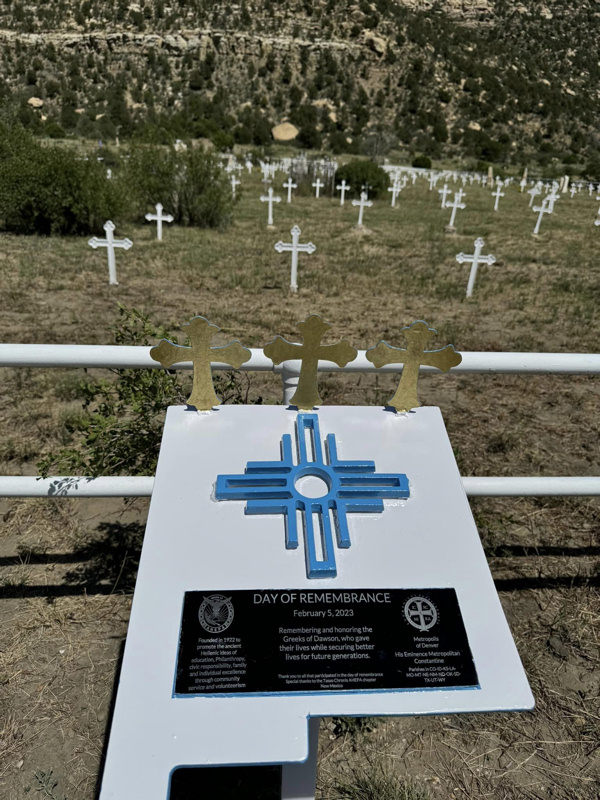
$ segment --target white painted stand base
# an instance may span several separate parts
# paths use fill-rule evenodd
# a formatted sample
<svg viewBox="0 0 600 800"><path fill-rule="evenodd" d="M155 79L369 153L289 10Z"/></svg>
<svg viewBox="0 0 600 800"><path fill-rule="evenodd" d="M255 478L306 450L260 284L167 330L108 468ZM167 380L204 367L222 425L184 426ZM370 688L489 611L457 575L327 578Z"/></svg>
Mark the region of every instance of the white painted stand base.
<svg viewBox="0 0 600 800"><path fill-rule="evenodd" d="M300 547L286 547L286 526L281 514L246 514L246 499L216 500L218 476L237 478L249 462L279 463L284 442L291 442L293 467L299 465L299 416L294 409L277 406L226 406L201 414L179 405L168 410L138 573L99 800L168 800L171 771L181 767L283 765L281 795L284 800L314 800L319 718L335 716L415 716L420 714L521 710L533 707L533 698L499 602L439 409L425 406L405 415L374 407L324 407L309 416L318 429L319 452L325 452L328 460L307 474L315 478L338 459L351 465L372 463L377 475L407 476L411 496L385 499L383 512L351 512L348 521L349 547L332 545L337 573L315 579L307 575L309 532L299 526ZM284 626L300 624L315 602L313 593L366 590L378 592L415 591L414 600L421 600L421 592L454 591L478 684L386 688L331 691L317 689L283 692L259 686L249 670L244 692L204 692L195 672L179 655L184 628L188 641L209 639L199 616L201 605L183 620L187 595L273 592L283 603L261 617L260 635L267 637L269 614L276 613ZM418 636L406 610L399 615L394 637ZM250 607L234 597L231 640L237 641L234 627ZM177 674L186 674L199 691L181 690ZM294 608L285 604L290 592L297 595ZM446 615L450 607L442 605L435 614Z"/></svg>
<svg viewBox="0 0 600 800"><path fill-rule="evenodd" d="M299 764L285 764L282 768L281 800L314 800L316 789L317 755L320 718L309 718L309 755L306 762Z"/></svg>

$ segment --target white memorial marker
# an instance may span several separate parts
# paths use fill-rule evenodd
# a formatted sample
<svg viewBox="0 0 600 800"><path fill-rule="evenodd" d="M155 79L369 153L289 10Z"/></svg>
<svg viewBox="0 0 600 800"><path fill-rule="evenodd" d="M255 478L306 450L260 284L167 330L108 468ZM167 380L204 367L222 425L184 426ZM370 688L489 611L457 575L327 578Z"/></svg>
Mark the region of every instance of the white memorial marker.
<svg viewBox="0 0 600 800"><path fill-rule="evenodd" d="M575 184L572 184L570 188L570 191L571 199L573 199L574 195L577 194L578 190Z"/></svg>
<svg viewBox="0 0 600 800"><path fill-rule="evenodd" d="M392 187L388 187L388 192L392 192L391 207L394 209L397 197L401 191L401 187L399 181L395 180Z"/></svg>
<svg viewBox="0 0 600 800"><path fill-rule="evenodd" d="M538 235L542 219L544 214L551 214L553 209L550 206L550 199L551 198L547 197L543 199L541 206L534 206L533 209L534 212L539 212L538 218L533 233L534 237Z"/></svg>
<svg viewBox="0 0 600 800"><path fill-rule="evenodd" d="M344 204L346 191L350 189L350 185L346 184L345 178L341 183L341 184L336 186L336 190L341 191L341 196L340 205L343 206Z"/></svg>
<svg viewBox="0 0 600 800"><path fill-rule="evenodd" d="M463 194L462 190L459 190L459 193L454 193L453 202L447 202L445 208L451 208L452 210L450 221L448 227L449 230L454 230L454 225L455 221L456 213L458 209L465 209L466 205L461 202Z"/></svg>
<svg viewBox="0 0 600 800"><path fill-rule="evenodd" d="M277 196L273 196L273 191L272 187L269 187L267 196L262 195L260 198L261 202L268 202L268 226L273 226L273 203L277 203L281 202L281 197Z"/></svg>
<svg viewBox="0 0 600 800"><path fill-rule="evenodd" d="M359 208L359 214L357 226L359 228L363 226L363 215L365 207L370 207L374 204L367 199L367 195L365 191L361 192L360 200L353 200L352 205Z"/></svg>
<svg viewBox="0 0 600 800"><path fill-rule="evenodd" d="M291 229L292 243L286 243L279 241L273 246L278 253L288 252L292 252L291 273L291 279L290 288L293 293L298 291L297 280L298 253L303 252L311 254L316 250L316 246L311 242L304 244L299 244L299 239L301 232L299 227L296 225Z"/></svg>
<svg viewBox="0 0 600 800"><path fill-rule="evenodd" d="M162 242L162 225L163 221L169 223L173 222L173 216L169 214L163 215L163 205L159 203L155 205L156 214L147 213L144 218L148 221L156 221L157 225L157 240Z"/></svg>
<svg viewBox="0 0 600 800"><path fill-rule="evenodd" d="M173 773L178 767L282 764L281 798L314 799L319 718L326 716L406 716L531 709L534 701L490 573L439 408L419 407L399 417L379 407L326 406L312 400L317 386L305 402L314 412L297 411L301 398L289 398L290 405L225 405L197 414L184 405L168 408L98 800L167 800ZM277 338L264 349L275 365L291 360L316 368L325 360L344 366L357 354L346 341L324 346L320 342L329 325L311 316L303 324L303 345ZM152 349L162 366L194 360L194 382L202 386L213 361L245 363L240 343L210 350L202 330L197 331L192 350L164 342ZM415 376L421 363L436 366L447 349L423 352L431 332L422 321L412 328L410 372ZM408 351L381 343L369 351L369 360L390 355L403 363ZM300 371L297 393L307 385L307 370ZM200 779L194 797L208 797Z"/></svg>
<svg viewBox="0 0 600 800"><path fill-rule="evenodd" d="M287 204L291 203L292 197L292 189L297 188L297 184L293 183L291 176L288 177L288 181L283 183L283 187L287 189Z"/></svg>
<svg viewBox="0 0 600 800"><path fill-rule="evenodd" d="M500 197L504 197L505 193L501 192L502 185L499 181L495 192L491 193L495 198L494 211L498 211L498 206Z"/></svg>
<svg viewBox="0 0 600 800"><path fill-rule="evenodd" d="M458 264L471 263L471 268L465 297L470 298L472 295L475 281L479 264L485 264L490 265L494 264L496 260L494 256L490 254L485 256L481 256L481 251L485 243L482 238L478 238L475 242L475 248L473 255L459 253L456 257Z"/></svg>
<svg viewBox="0 0 600 800"><path fill-rule="evenodd" d="M439 190L438 189L438 194L442 195L441 208L445 208L447 196L452 193L452 192L451 188L450 190L447 183L445 183L443 188Z"/></svg>
<svg viewBox="0 0 600 800"><path fill-rule="evenodd" d="M553 185L552 191L547 198L549 202L549 213L553 213L554 209L555 202L561 197L557 193L557 189Z"/></svg>
<svg viewBox="0 0 600 800"><path fill-rule="evenodd" d="M116 269L115 254L115 248L118 248L127 250L131 248L133 244L131 240L127 238L119 240L114 238L113 233L115 229L114 223L108 220L103 227L106 234L106 239L99 239L93 236L88 243L94 250L100 247L106 247L108 255L109 281L109 285L118 285Z"/></svg>
<svg viewBox="0 0 600 800"><path fill-rule="evenodd" d="M249 159L245 161L245 166L249 175L250 173L251 175L252 171L253 165L251 160Z"/></svg>
<svg viewBox="0 0 600 800"><path fill-rule="evenodd" d="M537 195L541 193L541 190L538 184L537 184L531 188L527 193L530 194L530 198L529 207L531 208L533 205L534 200Z"/></svg>
<svg viewBox="0 0 600 800"><path fill-rule="evenodd" d="M320 189L324 187L326 185L325 184L321 182L319 178L316 178L318 179L314 182L312 184L316 191L315 195L316 199L318 199L320 195Z"/></svg>
<svg viewBox="0 0 600 800"><path fill-rule="evenodd" d="M437 183L437 178L432 172L429 177L429 191L432 191L434 187Z"/></svg>
<svg viewBox="0 0 600 800"><path fill-rule="evenodd" d="M237 179L235 175L231 175L231 181L232 195L234 199L236 196L236 186L241 185L241 180Z"/></svg>

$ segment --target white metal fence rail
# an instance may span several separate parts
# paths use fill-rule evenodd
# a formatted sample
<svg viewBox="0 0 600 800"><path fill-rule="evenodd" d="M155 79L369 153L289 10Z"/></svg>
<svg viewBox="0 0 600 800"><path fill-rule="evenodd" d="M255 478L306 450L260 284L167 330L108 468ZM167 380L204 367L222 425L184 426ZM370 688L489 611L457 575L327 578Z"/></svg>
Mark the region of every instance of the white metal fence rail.
<svg viewBox="0 0 600 800"><path fill-rule="evenodd" d="M0 344L0 367L73 368L146 368L163 369L150 355L150 347L131 346L77 345ZM57 476L43 479L32 476L0 476L0 497L126 497L151 495L154 477L100 477L96 478ZM462 364L452 369L454 373L600 375L600 354L462 352ZM463 485L468 496L600 496L600 477L463 477ZM283 403L289 403L298 382L300 361L289 361L277 366L259 349L254 348L249 361L240 367L242 371L272 371L280 375L283 383ZM343 368L331 362L319 361L319 372L369 373L392 373L401 371L401 365L388 365L378 370L366 359L364 350L359 352L356 359ZM214 362L213 370L231 370L230 365ZM182 362L171 369L192 369L192 362ZM433 367L421 366L421 372L438 372Z"/></svg>

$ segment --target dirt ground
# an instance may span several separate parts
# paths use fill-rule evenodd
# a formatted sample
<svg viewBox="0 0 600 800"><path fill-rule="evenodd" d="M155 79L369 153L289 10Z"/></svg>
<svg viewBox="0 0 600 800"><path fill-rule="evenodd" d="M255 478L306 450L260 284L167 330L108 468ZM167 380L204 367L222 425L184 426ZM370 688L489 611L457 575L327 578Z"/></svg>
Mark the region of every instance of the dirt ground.
<svg viewBox="0 0 600 800"><path fill-rule="evenodd" d="M328 341L346 337L360 349L384 340L402 347L401 327L422 318L438 330L438 344L453 343L459 350L586 352L598 351L600 279L595 221L597 202L586 194L559 199L554 215L544 218L539 239L531 236L536 217L516 185L508 188L496 214L489 191L466 186L466 210L457 212L458 236L444 235L449 214L424 184L406 188L392 210L386 197L365 212L366 233L354 231L357 210L327 196L318 201L305 197L275 207L275 230L266 230L266 206L257 202L261 189L257 175L246 179L233 226L223 232L166 228L162 245L153 240L151 227L118 227L116 233L133 239L133 249L116 254L120 286L108 287L105 253L90 250L86 240L0 237L1 342L111 344L118 302L140 309L173 331L197 313L222 327L222 342L238 337L246 346L263 346L277 334L295 337L295 323L316 312L333 325ZM321 798L349 796L342 787L378 773L409 780L406 798L594 800L600 796L599 556L600 504L594 498L472 499L471 503L500 597L536 699L535 712L350 722L323 720L318 783ZM0 647L0 794L7 800L36 796L58 800L92 800L96 790L119 659L125 635L147 509L146 500L0 500ZM600 475L597 377L460 375L422 376L419 393L424 403L441 406L462 475ZM3 369L0 396L0 469L5 475L38 474L37 461L69 442L65 424L82 406L72 391L80 370ZM322 376L321 393L326 403L381 404L393 393L394 376ZM278 255L272 247L296 222L318 248L314 256L300 256L298 295L289 294L289 255ZM493 267L481 267L472 300L464 299L469 267L455 262L458 251L470 252L478 235L498 260ZM249 376L249 398L281 403L281 385L276 374Z"/></svg>

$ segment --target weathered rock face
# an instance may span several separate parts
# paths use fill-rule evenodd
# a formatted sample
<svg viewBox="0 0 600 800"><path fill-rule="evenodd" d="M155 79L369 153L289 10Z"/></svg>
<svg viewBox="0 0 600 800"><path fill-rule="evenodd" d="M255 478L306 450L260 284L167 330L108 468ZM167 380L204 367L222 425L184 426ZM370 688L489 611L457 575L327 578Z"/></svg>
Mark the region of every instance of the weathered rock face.
<svg viewBox="0 0 600 800"><path fill-rule="evenodd" d="M291 123L285 122L274 127L271 132L274 140L281 142L286 142L294 140L299 135L299 129Z"/></svg>
<svg viewBox="0 0 600 800"><path fill-rule="evenodd" d="M37 109L41 108L44 104L44 100L40 98L36 97L31 97L27 101L30 106Z"/></svg>

